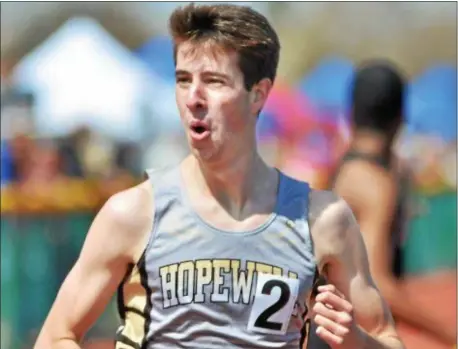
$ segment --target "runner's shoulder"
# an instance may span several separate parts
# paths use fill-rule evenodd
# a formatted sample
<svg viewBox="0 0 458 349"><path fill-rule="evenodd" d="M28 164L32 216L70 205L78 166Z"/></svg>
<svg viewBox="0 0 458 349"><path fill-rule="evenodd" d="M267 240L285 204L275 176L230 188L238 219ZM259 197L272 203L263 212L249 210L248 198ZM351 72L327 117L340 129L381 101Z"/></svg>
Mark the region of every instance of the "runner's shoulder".
<svg viewBox="0 0 458 349"><path fill-rule="evenodd" d="M152 188L149 181L144 181L138 185L119 192L109 198L102 209L106 217L122 227L131 227L133 228L152 223L154 212L153 205L154 207Z"/></svg>

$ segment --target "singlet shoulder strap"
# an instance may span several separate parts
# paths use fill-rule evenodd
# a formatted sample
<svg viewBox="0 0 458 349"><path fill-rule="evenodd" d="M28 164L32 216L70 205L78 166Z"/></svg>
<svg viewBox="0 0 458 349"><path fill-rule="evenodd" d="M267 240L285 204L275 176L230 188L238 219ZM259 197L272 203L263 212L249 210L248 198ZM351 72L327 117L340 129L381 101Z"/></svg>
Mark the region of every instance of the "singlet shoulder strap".
<svg viewBox="0 0 458 349"><path fill-rule="evenodd" d="M276 210L281 215L288 217L293 220L305 218L308 210L308 200L310 188L308 183L294 179L279 171L280 175L280 184L278 200Z"/></svg>
<svg viewBox="0 0 458 349"><path fill-rule="evenodd" d="M358 159L365 160L369 162L373 163L385 169L390 170L391 166L391 163L389 158L378 155L367 154L353 150L350 150L350 151L346 153L341 162L342 164L349 161Z"/></svg>

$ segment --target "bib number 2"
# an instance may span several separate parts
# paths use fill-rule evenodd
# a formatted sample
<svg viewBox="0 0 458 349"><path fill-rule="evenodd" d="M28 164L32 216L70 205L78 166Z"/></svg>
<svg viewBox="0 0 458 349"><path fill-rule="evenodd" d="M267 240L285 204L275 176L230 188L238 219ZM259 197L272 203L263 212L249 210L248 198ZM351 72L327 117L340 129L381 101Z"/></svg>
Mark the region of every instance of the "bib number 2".
<svg viewBox="0 0 458 349"><path fill-rule="evenodd" d="M264 274L258 274L256 292L248 324L248 329L253 332L277 334L285 334L288 327L289 323L294 307L297 298L299 286L299 280L279 276Z"/></svg>

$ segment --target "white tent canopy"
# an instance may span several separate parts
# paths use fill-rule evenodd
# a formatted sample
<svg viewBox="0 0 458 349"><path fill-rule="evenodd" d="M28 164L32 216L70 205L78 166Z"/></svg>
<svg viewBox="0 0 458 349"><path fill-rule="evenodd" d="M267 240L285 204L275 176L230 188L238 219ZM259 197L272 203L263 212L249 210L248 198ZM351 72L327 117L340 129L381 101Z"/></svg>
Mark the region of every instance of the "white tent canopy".
<svg viewBox="0 0 458 349"><path fill-rule="evenodd" d="M173 123L177 124L179 120L175 104L167 101L173 99L173 88L153 75L135 56L112 37L94 20L87 18L73 18L67 22L43 44L23 59L17 67L13 76L16 83L23 88L33 92L37 98L36 114L38 131L46 135L59 135L67 133L77 126L84 124L117 138L136 140L144 135L142 116L148 103L155 116L165 117Z"/></svg>

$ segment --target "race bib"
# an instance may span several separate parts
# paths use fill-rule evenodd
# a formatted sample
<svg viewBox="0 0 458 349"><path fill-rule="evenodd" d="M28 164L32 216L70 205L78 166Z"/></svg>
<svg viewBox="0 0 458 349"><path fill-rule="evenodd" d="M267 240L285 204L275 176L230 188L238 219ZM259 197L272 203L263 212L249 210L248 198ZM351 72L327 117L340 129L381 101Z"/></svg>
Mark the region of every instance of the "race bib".
<svg viewBox="0 0 458 349"><path fill-rule="evenodd" d="M287 331L299 290L299 280L280 276L258 273L256 291L248 324L248 330L252 332L283 335Z"/></svg>

